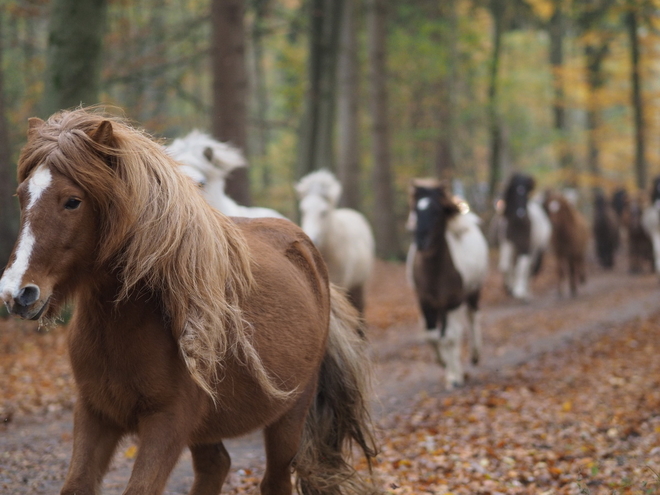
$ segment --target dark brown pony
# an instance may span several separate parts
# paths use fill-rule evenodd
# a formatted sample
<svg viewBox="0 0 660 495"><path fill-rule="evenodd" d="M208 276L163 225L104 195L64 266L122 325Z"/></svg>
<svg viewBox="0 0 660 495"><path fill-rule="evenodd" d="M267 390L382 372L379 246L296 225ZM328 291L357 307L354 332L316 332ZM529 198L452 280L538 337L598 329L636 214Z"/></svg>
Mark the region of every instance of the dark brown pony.
<svg viewBox="0 0 660 495"><path fill-rule="evenodd" d="M369 460L375 455L364 388L368 369L358 316L342 295L329 285L326 267L313 243L291 222L274 219L230 219L210 207L159 144L122 121L81 109L54 115L46 122L31 118L28 141L18 163L21 233L10 264L0 281L0 294L12 313L31 319L53 319L67 298L76 303L68 337L71 362L79 394L74 413L74 447L70 466L62 494L97 494L119 440L128 433L139 436L139 452L125 494L160 494L184 447L191 448L195 478L190 494L218 494L230 468L230 458L221 440L264 428L267 465L260 491L265 494L291 494L293 467L301 493L371 493L374 487L359 476L345 459L346 450L355 441Z"/></svg>
<svg viewBox="0 0 660 495"><path fill-rule="evenodd" d="M618 217L616 212L612 205L608 202L603 192L599 190L595 192L594 199L593 231L596 253L599 264L606 269L614 269L616 254L620 244L620 230Z"/></svg>
<svg viewBox="0 0 660 495"><path fill-rule="evenodd" d="M586 269L585 262L587 245L589 240L589 229L586 221L576 208L560 193L550 190L545 193L543 206L552 224L552 245L557 260L558 290L561 296L563 281L568 273L570 291L572 296L576 296L578 284L586 282Z"/></svg>

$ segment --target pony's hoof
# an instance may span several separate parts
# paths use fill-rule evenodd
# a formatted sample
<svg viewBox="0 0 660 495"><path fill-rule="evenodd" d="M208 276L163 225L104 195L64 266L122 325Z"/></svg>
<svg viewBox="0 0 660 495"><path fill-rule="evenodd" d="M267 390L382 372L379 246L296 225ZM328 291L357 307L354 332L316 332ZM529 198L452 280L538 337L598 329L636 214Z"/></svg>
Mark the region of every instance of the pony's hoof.
<svg viewBox="0 0 660 495"><path fill-rule="evenodd" d="M453 380L448 382L447 382L445 386L446 390L449 391L457 389L462 387L463 383L457 380Z"/></svg>
<svg viewBox="0 0 660 495"><path fill-rule="evenodd" d="M471 357L471 361L472 365L478 365L480 360L480 356L478 354L476 355L472 355Z"/></svg>

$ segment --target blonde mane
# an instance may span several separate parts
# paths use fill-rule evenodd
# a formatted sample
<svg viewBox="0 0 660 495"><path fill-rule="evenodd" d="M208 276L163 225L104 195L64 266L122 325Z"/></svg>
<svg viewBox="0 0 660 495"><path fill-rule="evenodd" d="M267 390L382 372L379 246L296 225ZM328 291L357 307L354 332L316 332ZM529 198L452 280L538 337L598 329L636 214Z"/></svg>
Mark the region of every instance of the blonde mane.
<svg viewBox="0 0 660 495"><path fill-rule="evenodd" d="M268 375L252 343L252 328L244 319L241 307L253 285L250 252L245 239L232 221L208 205L188 178L180 172L177 163L149 136L121 119L82 109L55 114L47 122L31 125L28 142L22 151L18 166L19 181L24 181L35 167L43 163L74 181L88 194L98 213L101 227L97 263L117 270L121 280L120 301L145 288L161 299L166 318L191 376L203 390L216 400L215 385L222 377L223 362L228 353L250 367L261 386L274 397L285 397L289 392L281 391ZM110 141L105 143L97 137L108 121L111 125Z"/></svg>

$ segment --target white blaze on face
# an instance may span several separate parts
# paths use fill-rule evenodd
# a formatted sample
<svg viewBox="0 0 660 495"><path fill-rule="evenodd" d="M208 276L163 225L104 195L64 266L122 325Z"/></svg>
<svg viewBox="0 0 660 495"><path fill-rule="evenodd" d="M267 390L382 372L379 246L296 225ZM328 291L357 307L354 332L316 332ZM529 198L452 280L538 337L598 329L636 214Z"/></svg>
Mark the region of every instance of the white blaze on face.
<svg viewBox="0 0 660 495"><path fill-rule="evenodd" d="M17 296L20 289L23 277L28 268L31 255L35 242L35 238L32 232L29 220L26 220L19 236L18 246L15 253L15 258L13 262L4 272L0 284L0 296L4 299ZM44 165L40 165L29 180L27 189L29 196L28 204L25 211L26 214L36 203L52 182L52 175L49 169Z"/></svg>
<svg viewBox="0 0 660 495"><path fill-rule="evenodd" d="M417 203L417 209L422 211L428 209L431 203L431 199L428 197L422 197Z"/></svg>

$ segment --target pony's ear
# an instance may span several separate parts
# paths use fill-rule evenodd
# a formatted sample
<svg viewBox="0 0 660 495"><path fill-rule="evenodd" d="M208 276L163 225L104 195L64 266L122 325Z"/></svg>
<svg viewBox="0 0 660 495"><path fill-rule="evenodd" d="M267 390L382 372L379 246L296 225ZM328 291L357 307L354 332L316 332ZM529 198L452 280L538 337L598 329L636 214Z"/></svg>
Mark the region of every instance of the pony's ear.
<svg viewBox="0 0 660 495"><path fill-rule="evenodd" d="M90 137L97 143L103 146L109 147L113 147L114 141L114 137L112 123L108 120L104 120L92 133Z"/></svg>
<svg viewBox="0 0 660 495"><path fill-rule="evenodd" d="M213 163L213 158L214 156L213 151L211 147L207 147L203 150L203 154L206 159L210 162Z"/></svg>
<svg viewBox="0 0 660 495"><path fill-rule="evenodd" d="M528 189L530 192L534 190L535 186L535 179L531 176L530 175L527 179L527 183Z"/></svg>
<svg viewBox="0 0 660 495"><path fill-rule="evenodd" d="M41 119L37 117L32 117L28 119L28 129L27 136L28 134L28 139L32 138L38 130L40 128L46 123Z"/></svg>

